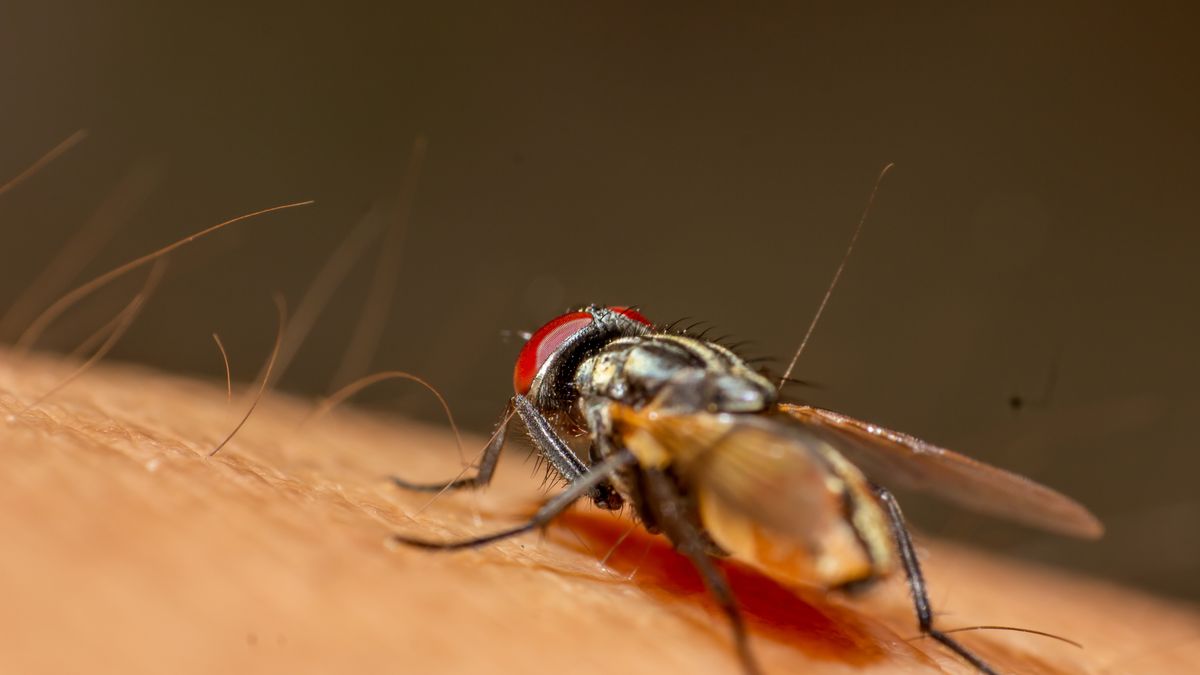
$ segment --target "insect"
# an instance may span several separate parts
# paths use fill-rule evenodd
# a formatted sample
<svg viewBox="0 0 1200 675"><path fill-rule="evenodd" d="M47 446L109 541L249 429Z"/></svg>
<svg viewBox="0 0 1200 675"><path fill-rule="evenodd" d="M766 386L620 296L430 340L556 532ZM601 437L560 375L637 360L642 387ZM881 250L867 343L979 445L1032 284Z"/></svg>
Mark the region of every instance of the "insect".
<svg viewBox="0 0 1200 675"><path fill-rule="evenodd" d="M514 371L514 391L500 426L484 451L475 475L440 484L417 484L393 477L401 488L424 491L485 487L491 480L512 419L520 419L539 453L568 485L524 524L479 537L455 541L431 541L399 535L395 541L427 549L450 550L481 546L544 526L579 499L588 498L601 509L618 509L627 503L649 531L663 534L692 561L729 620L740 660L746 673L759 673L737 605L714 557L731 555L785 582L816 583L832 588L872 581L902 568L911 588L920 629L984 673L996 672L986 662L936 627L920 566L898 503L882 483L922 488L965 506L1069 535L1093 538L1103 532L1099 521L1078 503L1035 482L906 435L824 409L782 402L775 386L733 352L716 343L656 326L636 309L593 305L556 317L532 334L520 353ZM568 440L583 435L589 447L577 455Z"/></svg>

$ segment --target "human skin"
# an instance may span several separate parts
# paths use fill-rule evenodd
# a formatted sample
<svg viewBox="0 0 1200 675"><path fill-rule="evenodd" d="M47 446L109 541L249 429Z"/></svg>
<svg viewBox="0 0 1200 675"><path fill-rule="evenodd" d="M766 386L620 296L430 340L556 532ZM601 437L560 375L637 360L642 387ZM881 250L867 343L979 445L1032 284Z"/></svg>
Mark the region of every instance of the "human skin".
<svg viewBox="0 0 1200 675"><path fill-rule="evenodd" d="M688 568L663 541L610 514L582 505L547 531L460 553L436 553L387 545L390 532L449 538L489 531L518 522L543 498L519 451L509 451L490 490L437 497L401 493L385 480L393 472L417 481L449 478L462 469L449 431L343 408L313 419L314 402L268 393L247 423L216 457L206 457L244 415L252 392L227 400L224 382L202 382L128 366L100 365L35 407L27 407L75 368L57 358L0 351L0 599L0 673L579 673L739 673L725 622ZM1070 573L1021 563L922 538L919 543L940 627L1006 625L1049 631L1082 643L1082 649L1037 635L992 631L959 634L962 641L1005 673L1200 673L1200 618L1194 608ZM784 587L747 569L726 567L748 617L752 643L766 673L970 673L972 669L917 633L904 579L898 574L856 596ZM475 457L485 439L466 437L464 453ZM610 544L631 531L615 552Z"/></svg>

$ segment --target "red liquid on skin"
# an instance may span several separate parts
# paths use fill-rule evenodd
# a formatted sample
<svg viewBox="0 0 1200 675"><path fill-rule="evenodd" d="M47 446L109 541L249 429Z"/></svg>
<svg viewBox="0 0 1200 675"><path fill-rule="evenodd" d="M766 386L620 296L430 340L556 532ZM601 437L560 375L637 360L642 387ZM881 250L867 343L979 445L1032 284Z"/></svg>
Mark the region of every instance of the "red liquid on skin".
<svg viewBox="0 0 1200 675"><path fill-rule="evenodd" d="M883 642L898 639L893 633L877 621L865 617L849 608L832 604L824 590L790 588L758 571L731 560L718 560L717 564L724 573L740 606L750 633L793 646L811 658L853 664L864 664L883 659L893 648ZM639 526L630 533L608 557L604 564L619 574L628 575L635 573L630 582L647 591L666 598L702 604L715 615L721 613L691 562L676 551L664 537L650 534ZM611 549L629 530L632 522L597 512L572 511L559 518L557 525L567 528L585 542L587 549L601 555ZM565 544L579 546L579 542L568 536L558 538ZM901 650L909 650L901 641Z"/></svg>

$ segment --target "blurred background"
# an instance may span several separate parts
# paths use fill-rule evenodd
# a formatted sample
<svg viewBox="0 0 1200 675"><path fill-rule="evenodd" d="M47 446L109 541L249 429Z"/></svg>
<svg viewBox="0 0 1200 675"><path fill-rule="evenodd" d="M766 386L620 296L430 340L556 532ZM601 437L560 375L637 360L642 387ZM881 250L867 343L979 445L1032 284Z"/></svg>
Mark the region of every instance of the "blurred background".
<svg viewBox="0 0 1200 675"><path fill-rule="evenodd" d="M38 174L0 196L0 308L13 308L74 233L95 232L82 248L95 252L75 283L227 217L289 201L313 199L317 204L241 224L175 253L158 293L110 357L218 380L224 373L209 333L221 332L239 380L253 379L274 339L271 291L281 289L294 307L333 252L361 222L375 234L279 385L315 397L362 369L408 369L437 384L467 428L488 431L511 393L511 367L520 343L505 332L534 329L569 306L589 302L639 305L653 320L704 319L782 371L825 291L882 166L895 161L844 277L795 374L819 386L788 390L795 397L907 431L1046 482L1092 506L1110 528L1100 543L1064 541L915 499L905 503L918 528L1033 559L1065 565L1177 597L1200 599L1200 459L1192 427L1200 411L1196 253L1200 248L1195 191L1200 140L1195 16L1145 10L1026 10L833 4L782 11L617 2L588 7L465 7L311 2L167 5L119 1L0 4L0 182L8 179L81 127L89 136ZM65 315L39 345L67 352L116 313L145 278L141 271ZM435 402L410 384L387 384L358 399L396 414L442 423ZM376 278L393 293L374 295L389 310L376 348L348 349ZM4 338L11 341L44 304L9 310ZM418 173L407 169L417 138L426 144Z"/></svg>

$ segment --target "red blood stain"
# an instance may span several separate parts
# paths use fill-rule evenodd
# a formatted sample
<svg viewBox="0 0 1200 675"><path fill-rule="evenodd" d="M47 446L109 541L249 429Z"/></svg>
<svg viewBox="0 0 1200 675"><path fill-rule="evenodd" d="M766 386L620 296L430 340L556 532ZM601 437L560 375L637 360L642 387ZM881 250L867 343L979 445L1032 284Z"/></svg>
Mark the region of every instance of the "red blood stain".
<svg viewBox="0 0 1200 675"><path fill-rule="evenodd" d="M786 586L758 571L731 560L719 560L718 564L726 576L751 632L795 647L812 658L855 664L863 664L884 658L889 649L880 641L893 635L877 622L863 616L846 607L834 605L821 589L799 589ZM639 526L630 532L630 521L595 512L571 512L559 518L558 524L567 528L581 539L588 550L600 556L609 551L605 564L619 574L633 575L630 582L645 590L671 599L697 603L716 613L720 611L691 562L673 549L664 537L650 534ZM574 538L559 536L562 543L570 545Z"/></svg>

